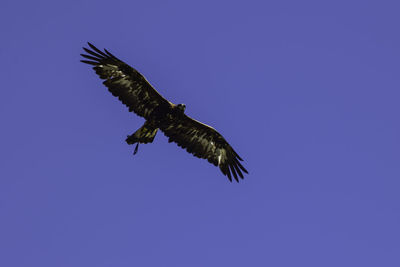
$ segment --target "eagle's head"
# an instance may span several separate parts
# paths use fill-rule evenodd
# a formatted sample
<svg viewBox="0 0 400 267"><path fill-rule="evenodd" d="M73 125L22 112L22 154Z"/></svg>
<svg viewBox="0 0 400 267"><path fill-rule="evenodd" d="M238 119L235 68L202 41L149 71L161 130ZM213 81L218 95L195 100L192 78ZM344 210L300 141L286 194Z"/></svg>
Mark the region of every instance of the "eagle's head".
<svg viewBox="0 0 400 267"><path fill-rule="evenodd" d="M180 112L184 113L186 107L185 104L179 104L178 103L177 108Z"/></svg>

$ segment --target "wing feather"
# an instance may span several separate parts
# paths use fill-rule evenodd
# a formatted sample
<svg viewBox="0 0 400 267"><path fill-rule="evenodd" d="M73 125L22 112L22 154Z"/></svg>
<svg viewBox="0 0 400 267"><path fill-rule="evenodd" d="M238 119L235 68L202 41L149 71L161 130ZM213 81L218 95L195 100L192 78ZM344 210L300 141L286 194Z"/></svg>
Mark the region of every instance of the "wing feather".
<svg viewBox="0 0 400 267"><path fill-rule="evenodd" d="M109 90L116 97L129 108L129 111L133 111L138 115L148 119L152 111L159 106L166 105L164 106L171 105L171 103L161 96L151 85L142 74L127 64L117 58L108 51L103 52L90 43L87 43L91 49L83 48L87 54L81 54L81 56L89 60L81 60L81 62L94 66L93 68L98 76L105 81L103 83Z"/></svg>
<svg viewBox="0 0 400 267"><path fill-rule="evenodd" d="M160 128L169 139L169 142L175 142L179 146L185 149L190 153L197 157L205 159L212 164L219 167L222 173L227 176L230 181L232 181L232 176L237 181L239 181L239 177L243 179L243 172L248 174L248 172L239 161L243 161L240 157L222 136L213 128L189 117L185 115L177 115L160 127Z"/></svg>

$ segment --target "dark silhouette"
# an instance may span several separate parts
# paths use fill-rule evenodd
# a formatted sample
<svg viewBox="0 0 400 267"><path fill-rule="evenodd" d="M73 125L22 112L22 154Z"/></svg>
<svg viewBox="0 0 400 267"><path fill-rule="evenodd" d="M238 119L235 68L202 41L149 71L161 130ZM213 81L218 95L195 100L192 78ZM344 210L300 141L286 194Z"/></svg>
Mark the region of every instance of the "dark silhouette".
<svg viewBox="0 0 400 267"><path fill-rule="evenodd" d="M213 128L189 117L184 113L185 109L185 104L180 104L176 105L163 98L139 72L122 61L117 58L105 49L101 51L91 44L87 43L91 49L83 48L87 54L80 55L89 60L81 60L81 62L95 66L93 68L100 78L104 80L103 84L108 87L109 91L123 103L132 111L138 115L143 117L147 120L142 127L126 139L127 144L136 144L134 154L136 154L138 149L139 143L152 143L159 128L169 138L169 142L175 142L181 147L186 149L190 153L197 157L206 159L211 163L219 167L223 174L227 176L232 182L232 174L236 181L239 181L238 176L243 179L242 171L248 173L246 169L239 163L243 160L239 156L223 137Z"/></svg>

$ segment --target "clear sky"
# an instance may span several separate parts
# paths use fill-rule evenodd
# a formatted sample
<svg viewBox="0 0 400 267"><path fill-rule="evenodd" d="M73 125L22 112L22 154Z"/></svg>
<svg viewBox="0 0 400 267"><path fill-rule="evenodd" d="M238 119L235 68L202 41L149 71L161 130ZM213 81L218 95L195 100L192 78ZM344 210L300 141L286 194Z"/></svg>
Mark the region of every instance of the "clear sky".
<svg viewBox="0 0 400 267"><path fill-rule="evenodd" d="M279 267L400 266L400 104L400 5L397 1L131 1L2 1L0 15L0 73L1 77L0 120L0 265L9 267L168 266L176 267L267 266ZM136 156L124 140L142 125L144 120L132 113L107 91L90 67L79 62L82 48L88 41L110 51L142 72L161 94L174 103L185 103L187 114L216 128L230 143L244 160L244 166L251 172L239 183L231 183L214 166L187 153L159 133L153 144L141 146Z"/></svg>

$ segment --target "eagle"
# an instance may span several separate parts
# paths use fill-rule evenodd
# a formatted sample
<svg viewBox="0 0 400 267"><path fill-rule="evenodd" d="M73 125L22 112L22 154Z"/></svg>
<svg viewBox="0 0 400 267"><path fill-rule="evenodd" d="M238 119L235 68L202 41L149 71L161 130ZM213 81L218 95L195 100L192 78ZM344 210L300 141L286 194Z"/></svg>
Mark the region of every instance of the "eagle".
<svg viewBox="0 0 400 267"><path fill-rule="evenodd" d="M132 67L122 61L105 49L103 52L88 42L89 48L83 47L84 51L88 54L80 54L84 58L81 62L91 65L98 76L103 80L103 84L107 87L109 91L128 107L130 111L146 119L144 125L131 135L128 135L126 142L130 145L136 144L133 155L137 153L139 144L152 143L159 129L162 131L168 139L169 142L174 142L188 152L199 158L205 159L212 164L218 167L225 176L232 182L232 175L237 182L239 182L238 176L243 179L243 173L249 173L241 164L242 159L229 144L220 133L212 127L202 123L190 117L185 114L185 104L174 104L166 99L158 93L142 74Z"/></svg>

